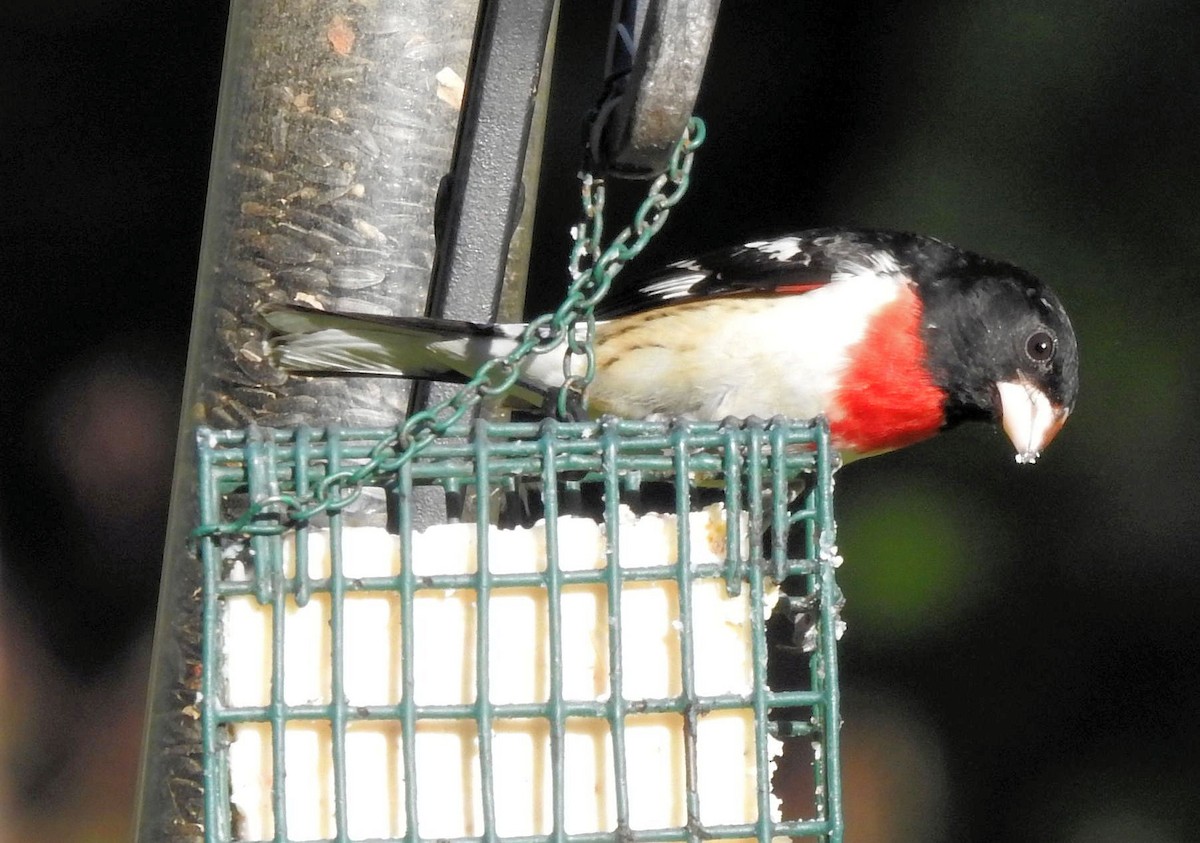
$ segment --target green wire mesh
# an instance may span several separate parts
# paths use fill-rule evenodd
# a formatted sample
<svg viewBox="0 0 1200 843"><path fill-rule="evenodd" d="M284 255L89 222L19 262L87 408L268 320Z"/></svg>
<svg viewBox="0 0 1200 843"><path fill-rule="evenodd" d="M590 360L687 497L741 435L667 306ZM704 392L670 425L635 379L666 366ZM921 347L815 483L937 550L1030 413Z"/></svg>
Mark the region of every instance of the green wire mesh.
<svg viewBox="0 0 1200 843"><path fill-rule="evenodd" d="M394 724L397 763L403 770L403 834L383 839L419 843L440 838L422 834L418 733L437 724L464 724L476 734L482 833L457 839L517 843L663 841L751 838L765 843L779 837L842 841L842 821L838 740L839 716L836 646L840 594L833 576L837 561L832 503L833 458L824 422L668 424L607 419L594 423L489 423L481 421L438 437L412 458L391 465L378 457L381 443L394 441L395 429L200 430L197 435L199 524L196 541L202 568L203 656L199 710L204 742L205 828L208 841L247 840L231 804L230 730L256 723L269 734L270 841L289 841L287 787L291 730L318 725L329 733L334 841L353 841L347 817L357 792L348 784L346 737L362 722ZM475 605L473 703L424 704L414 695L415 603L424 593L466 589ZM631 716L668 712L681 722L687 820L671 827L632 828L626 730ZM401 565L394 576L348 576L344 541L348 516L335 506L310 521L293 521L287 501L308 499L326 480L371 465L362 485L386 489ZM671 583L678 595L679 693L663 698L628 698L624 690L623 653L639 644L623 636L622 592L641 582ZM746 823L706 823L698 785L697 724L708 712L743 711L753 720L756 816ZM543 722L550 738L550 833L506 837L497 826L494 735L506 722ZM490 690L504 657L489 641L489 607L510 589L544 589L547 605L548 692L543 702L494 702ZM718 493L724 505L723 561L696 565L689 530L677 530L674 564L629 568L620 561L621 503L639 499L649 489L668 490L665 509L684 523L703 497ZM706 696L696 688L697 647L691 594L704 581L720 582L729 596L749 591L751 692ZM351 705L346 694L346 617L355 594L392 595L399 604L400 698L392 705ZM477 572L416 575L410 566L415 536L409 502L415 486L438 485L455 498L472 500ZM600 723L611 752L616 821L610 829L569 833L563 741L570 722ZM563 593L578 584L590 584L606 594L607 692L604 698L576 699L564 693ZM270 615L269 695L263 705L229 705L226 656L239 642L223 640L223 612L234 599L252 600ZM289 702L285 697L285 614L321 596L329 601L329 652L311 655L330 659L328 702ZM527 573L497 573L488 552L498 516L532 498L539 498L545 523L545 569ZM560 516L590 495L596 501L607 553L602 568L572 570L561 565ZM783 822L772 820L768 735L812 762L808 794L785 801ZM809 618L803 646L799 631L771 638L763 589L787 581L771 620ZM802 675L768 686L768 660L781 647L808 663ZM311 577L307 560L310 532L328 529L330 575ZM284 559L287 542L294 542L295 563L289 572ZM241 517L250 507L258 514L251 525Z"/></svg>

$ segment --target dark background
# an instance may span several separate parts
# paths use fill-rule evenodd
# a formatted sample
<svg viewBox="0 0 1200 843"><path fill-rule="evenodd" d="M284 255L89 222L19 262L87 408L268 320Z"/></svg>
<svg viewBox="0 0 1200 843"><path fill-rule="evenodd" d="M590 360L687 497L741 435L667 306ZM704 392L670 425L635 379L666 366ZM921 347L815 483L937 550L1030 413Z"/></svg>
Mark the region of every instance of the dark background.
<svg viewBox="0 0 1200 843"><path fill-rule="evenodd" d="M1003 434L979 427L847 468L839 477L837 501L849 630L842 643L849 841L1147 841L1200 841L1200 657L1198 535L1200 486L1196 385L1200 190L1200 64L1194 50L1200 7L1193 2L757 2L728 0L698 112L708 120L709 140L697 157L694 187L644 262L800 227L841 223L923 231L1027 267L1054 286L1074 318L1082 354L1082 398L1068 426L1036 468L1017 467ZM140 0L25 1L9 9L0 23L0 278L6 300L0 338L0 742L0 840L120 840L127 833L166 504L224 34L223 4ZM555 105L540 196L532 298L545 307L561 292L568 226L575 215L578 119L595 95L607 16L602 3L570 2L563 11L562 49L553 80Z"/></svg>

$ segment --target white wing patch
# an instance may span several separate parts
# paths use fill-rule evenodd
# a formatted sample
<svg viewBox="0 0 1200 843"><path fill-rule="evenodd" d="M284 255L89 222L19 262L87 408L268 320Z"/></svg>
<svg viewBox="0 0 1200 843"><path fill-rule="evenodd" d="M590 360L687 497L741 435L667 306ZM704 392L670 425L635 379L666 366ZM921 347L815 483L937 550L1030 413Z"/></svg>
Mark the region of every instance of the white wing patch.
<svg viewBox="0 0 1200 843"><path fill-rule="evenodd" d="M753 248L769 256L774 260L781 261L790 261L794 259L804 251L800 243L800 238L793 236L783 237L773 240L755 241L744 244L748 248ZM806 256L800 263L808 265L809 261Z"/></svg>
<svg viewBox="0 0 1200 843"><path fill-rule="evenodd" d="M903 276L903 271L893 255L885 251L878 251L863 256L858 260L847 260L840 262L836 270L832 273L831 280L836 281L867 277L883 277L893 279Z"/></svg>
<svg viewBox="0 0 1200 843"><path fill-rule="evenodd" d="M666 300L684 297L689 295L694 285L707 278L707 274L702 272L696 272L687 274L671 276L654 282L645 286L643 292L649 295Z"/></svg>

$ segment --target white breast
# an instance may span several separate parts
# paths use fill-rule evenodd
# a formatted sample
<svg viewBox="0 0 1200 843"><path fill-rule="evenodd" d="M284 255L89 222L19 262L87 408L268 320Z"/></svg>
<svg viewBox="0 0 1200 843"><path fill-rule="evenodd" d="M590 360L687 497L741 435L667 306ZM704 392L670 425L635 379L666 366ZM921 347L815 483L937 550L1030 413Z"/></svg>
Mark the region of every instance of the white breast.
<svg viewBox="0 0 1200 843"><path fill-rule="evenodd" d="M904 282L899 274L882 267L840 274L833 282L810 292L791 296L735 296L682 304L599 324L597 334L597 376L589 393L592 410L637 418L676 415L705 420L751 416L809 418L826 411L846 360L846 351L863 338L871 316L896 299Z"/></svg>

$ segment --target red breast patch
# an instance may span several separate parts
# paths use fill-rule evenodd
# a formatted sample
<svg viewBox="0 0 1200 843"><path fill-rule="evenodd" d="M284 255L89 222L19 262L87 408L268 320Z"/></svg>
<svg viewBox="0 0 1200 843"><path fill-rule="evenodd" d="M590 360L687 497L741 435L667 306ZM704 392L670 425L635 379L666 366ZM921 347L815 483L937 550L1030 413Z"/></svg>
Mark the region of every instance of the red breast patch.
<svg viewBox="0 0 1200 843"><path fill-rule="evenodd" d="M921 334L921 301L907 284L896 300L874 314L862 339L848 350L849 361L834 399L830 420L832 437L841 446L863 453L899 448L932 436L943 425L945 392L935 384L927 365L925 347Z"/></svg>

